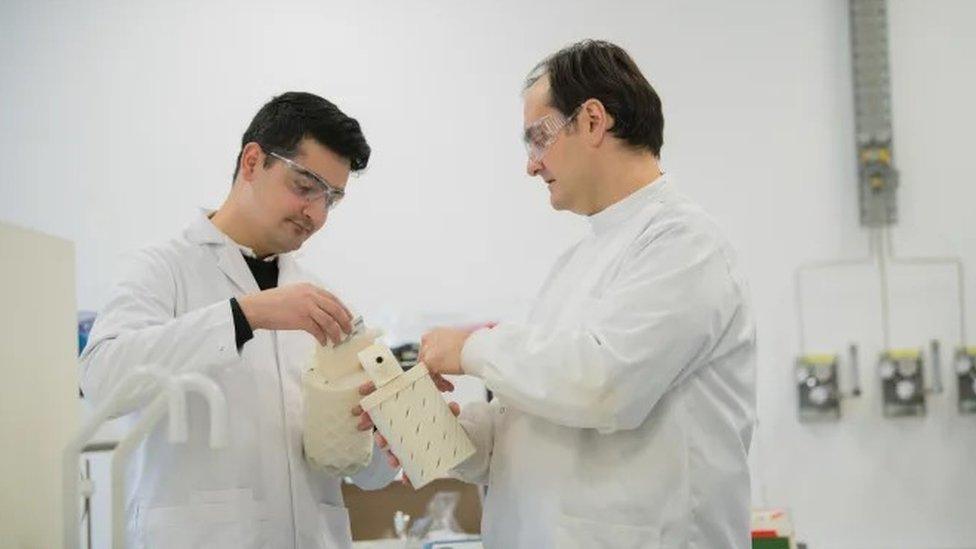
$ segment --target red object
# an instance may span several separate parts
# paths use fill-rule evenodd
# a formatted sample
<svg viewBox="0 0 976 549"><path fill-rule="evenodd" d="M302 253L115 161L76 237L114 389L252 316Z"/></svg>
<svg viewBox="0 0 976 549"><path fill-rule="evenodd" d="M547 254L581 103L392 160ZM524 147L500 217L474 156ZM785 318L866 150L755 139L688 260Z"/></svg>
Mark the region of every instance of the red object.
<svg viewBox="0 0 976 549"><path fill-rule="evenodd" d="M751 534L752 538L759 538L763 539L770 538L776 538L779 536L775 530L753 530Z"/></svg>

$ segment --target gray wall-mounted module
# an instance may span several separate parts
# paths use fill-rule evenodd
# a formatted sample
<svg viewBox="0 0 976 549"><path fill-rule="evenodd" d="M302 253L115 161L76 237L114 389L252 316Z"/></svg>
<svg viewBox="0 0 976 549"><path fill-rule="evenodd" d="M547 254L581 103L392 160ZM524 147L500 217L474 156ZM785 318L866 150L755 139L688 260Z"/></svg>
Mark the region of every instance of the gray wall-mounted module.
<svg viewBox="0 0 976 549"><path fill-rule="evenodd" d="M893 151L887 18L887 5L885 0L850 0L850 20L857 156L858 166L861 225L875 227L893 224L897 219L897 200L898 175L893 163Z"/></svg>

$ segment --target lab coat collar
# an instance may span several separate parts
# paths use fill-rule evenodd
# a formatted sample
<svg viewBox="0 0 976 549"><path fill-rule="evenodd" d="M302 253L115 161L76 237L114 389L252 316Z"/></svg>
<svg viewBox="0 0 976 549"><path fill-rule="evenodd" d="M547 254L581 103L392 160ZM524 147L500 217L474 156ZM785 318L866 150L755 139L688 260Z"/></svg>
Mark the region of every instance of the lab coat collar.
<svg viewBox="0 0 976 549"><path fill-rule="evenodd" d="M231 240L216 227L210 219L210 215L214 213L214 210L201 208L198 215L186 230L185 234L189 241L198 244L223 244Z"/></svg>
<svg viewBox="0 0 976 549"><path fill-rule="evenodd" d="M243 257L240 246L215 226L209 217L214 210L201 209L199 217L188 227L185 233L189 241L199 244L212 245L217 258L218 267L245 294L256 293L260 291L254 278ZM292 254L279 254L279 286L298 277Z"/></svg>
<svg viewBox="0 0 976 549"><path fill-rule="evenodd" d="M598 236L604 234L616 226L632 218L646 206L656 196L665 191L668 185L668 181L663 172L658 178L619 201L606 208L602 211L592 215L587 218L591 225L592 231Z"/></svg>

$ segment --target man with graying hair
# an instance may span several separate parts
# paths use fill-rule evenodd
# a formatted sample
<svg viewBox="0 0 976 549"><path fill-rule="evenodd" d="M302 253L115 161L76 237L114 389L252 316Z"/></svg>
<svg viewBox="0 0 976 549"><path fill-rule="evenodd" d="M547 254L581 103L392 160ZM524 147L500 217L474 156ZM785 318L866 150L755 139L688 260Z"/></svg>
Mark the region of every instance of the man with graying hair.
<svg viewBox="0 0 976 549"><path fill-rule="evenodd" d="M747 456L755 421L755 327L745 284L731 246L711 218L678 190L679 183L659 168L664 129L661 100L626 51L607 42L584 41L563 49L541 62L528 78L524 95L524 136L528 152L527 173L545 182L552 207L586 217L591 231L557 260L527 319L473 331L438 328L423 337L420 359L434 372L480 377L496 397L492 402L468 405L461 413L461 421L479 451L454 471L460 478L488 486L482 527L486 548L749 548L750 486Z"/></svg>

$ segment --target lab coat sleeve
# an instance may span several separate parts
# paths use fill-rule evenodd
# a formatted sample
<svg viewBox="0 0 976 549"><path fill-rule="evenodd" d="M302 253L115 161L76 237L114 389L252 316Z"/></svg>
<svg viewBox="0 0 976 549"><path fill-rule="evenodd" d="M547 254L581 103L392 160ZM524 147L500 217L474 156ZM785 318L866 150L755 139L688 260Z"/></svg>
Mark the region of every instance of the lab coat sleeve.
<svg viewBox="0 0 976 549"><path fill-rule="evenodd" d="M89 342L80 359L82 391L86 397L96 403L107 397L112 388L133 368L144 365L159 369L168 373L198 371L233 362L239 358L229 299L176 316L176 299L175 278L170 266L157 251L144 250L134 254L127 270L94 324ZM146 390L137 392L118 410L117 415L125 414L139 407L147 397Z"/></svg>
<svg viewBox="0 0 976 549"><path fill-rule="evenodd" d="M716 234L700 227L676 225L662 229L655 236L641 235L629 248L615 277L596 295L592 295L584 301L585 319L575 328L551 330L534 325L503 324L473 333L461 353L464 372L481 377L489 388L509 405L562 425L610 432L638 427L665 393L677 382L704 364L743 304L739 288L733 281L728 260Z"/></svg>
<svg viewBox="0 0 976 549"><path fill-rule="evenodd" d="M487 402L475 402L464 406L458 419L475 448L475 453L452 470L450 476L466 482L482 485L487 485L494 439L493 405Z"/></svg>
<svg viewBox="0 0 976 549"><path fill-rule="evenodd" d="M372 456L369 464L362 470L351 477L354 483L361 488L365 490L378 490L388 485L396 476L400 468L394 468L390 466L386 458L386 452L377 445L374 440Z"/></svg>

